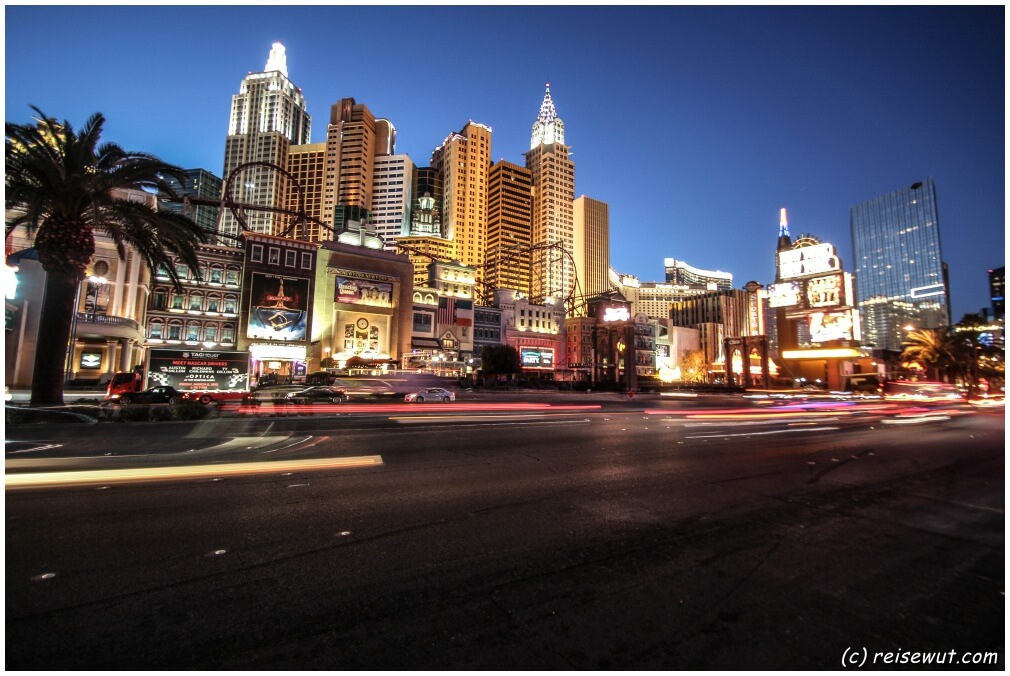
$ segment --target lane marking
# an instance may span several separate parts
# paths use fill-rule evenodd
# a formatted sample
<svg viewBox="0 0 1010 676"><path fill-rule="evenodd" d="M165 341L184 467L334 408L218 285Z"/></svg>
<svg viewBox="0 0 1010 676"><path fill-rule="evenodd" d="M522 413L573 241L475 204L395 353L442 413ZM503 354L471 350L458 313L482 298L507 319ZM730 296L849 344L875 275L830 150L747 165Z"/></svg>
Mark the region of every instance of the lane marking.
<svg viewBox="0 0 1010 676"><path fill-rule="evenodd" d="M309 471L358 467L378 466L384 464L381 455L315 459L233 463L212 465L93 470L17 473L5 475L5 486L7 490L49 487L85 486L94 484L151 482L205 478L219 478L223 476L247 476L276 473L287 471Z"/></svg>
<svg viewBox="0 0 1010 676"><path fill-rule="evenodd" d="M766 434L788 434L796 432L819 431L832 431L840 427L807 427L803 429L770 429L766 431L743 431L732 434L694 434L694 436L683 438L686 439L725 439L731 437L760 437Z"/></svg>

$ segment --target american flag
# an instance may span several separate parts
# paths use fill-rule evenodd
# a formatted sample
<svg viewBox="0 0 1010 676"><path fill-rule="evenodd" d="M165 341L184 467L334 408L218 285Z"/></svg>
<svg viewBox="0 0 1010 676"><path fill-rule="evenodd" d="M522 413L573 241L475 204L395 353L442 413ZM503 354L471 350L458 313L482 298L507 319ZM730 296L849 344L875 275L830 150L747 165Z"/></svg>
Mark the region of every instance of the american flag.
<svg viewBox="0 0 1010 676"><path fill-rule="evenodd" d="M451 325L454 323L455 315L455 299L447 297L440 297L437 315L437 323L440 325Z"/></svg>
<svg viewBox="0 0 1010 676"><path fill-rule="evenodd" d="M455 325L468 327L473 325L473 300L459 299L448 297L440 297L437 317L437 323L440 325Z"/></svg>

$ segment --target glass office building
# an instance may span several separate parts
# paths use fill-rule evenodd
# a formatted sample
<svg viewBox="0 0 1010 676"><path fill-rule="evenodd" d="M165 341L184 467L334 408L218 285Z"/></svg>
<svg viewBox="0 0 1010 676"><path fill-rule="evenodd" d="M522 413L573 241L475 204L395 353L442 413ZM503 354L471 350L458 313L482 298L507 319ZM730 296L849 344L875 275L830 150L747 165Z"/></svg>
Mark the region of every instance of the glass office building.
<svg viewBox="0 0 1010 676"><path fill-rule="evenodd" d="M865 343L876 348L899 350L910 328L938 328L950 325L949 286L941 252L936 193L932 178L854 206L849 213L856 282L856 292Z"/></svg>

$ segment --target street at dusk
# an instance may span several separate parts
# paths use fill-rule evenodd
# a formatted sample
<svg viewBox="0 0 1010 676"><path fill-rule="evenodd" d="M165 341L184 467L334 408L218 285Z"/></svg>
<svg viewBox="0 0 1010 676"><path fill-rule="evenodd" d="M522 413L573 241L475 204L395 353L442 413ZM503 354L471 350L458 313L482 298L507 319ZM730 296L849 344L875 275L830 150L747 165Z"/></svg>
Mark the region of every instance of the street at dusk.
<svg viewBox="0 0 1010 676"><path fill-rule="evenodd" d="M209 670L766 671L1005 670L1005 24L1005 5L940 6L15 5L5 5L5 668L14 672Z"/></svg>
<svg viewBox="0 0 1010 676"><path fill-rule="evenodd" d="M732 397L684 400L587 395L584 399L540 396L524 402L463 398L462 402L345 413L236 414L194 423L23 426L7 430L7 669L459 669L840 669L845 652L952 651L987 662L953 668L1004 668L1004 417L996 410L800 400L776 403ZM121 471L202 466L199 475L124 476ZM76 483L66 475L91 470L105 473ZM19 475L53 476L51 487L41 477L19 485ZM321 469L299 469L299 462L330 461Z"/></svg>

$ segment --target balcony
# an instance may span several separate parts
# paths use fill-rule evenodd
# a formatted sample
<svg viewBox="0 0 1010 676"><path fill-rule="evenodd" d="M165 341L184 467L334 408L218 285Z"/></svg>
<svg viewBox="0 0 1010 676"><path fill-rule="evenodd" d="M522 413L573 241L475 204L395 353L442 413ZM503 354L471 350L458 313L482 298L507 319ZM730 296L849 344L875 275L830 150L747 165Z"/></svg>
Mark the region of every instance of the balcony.
<svg viewBox="0 0 1010 676"><path fill-rule="evenodd" d="M88 312L77 312L75 317L76 325L76 333L78 337L93 336L112 338L128 338L136 340L143 340L144 336L138 323L134 320L129 318Z"/></svg>

